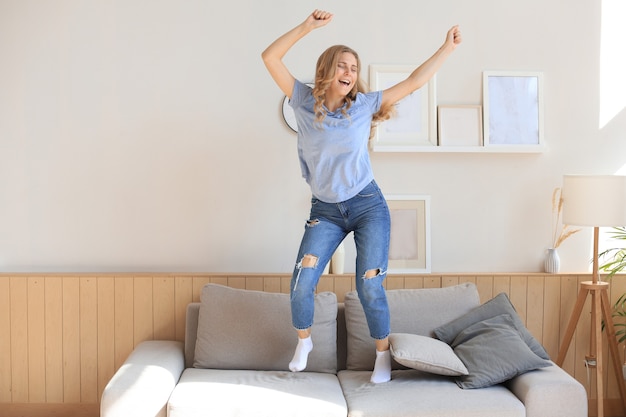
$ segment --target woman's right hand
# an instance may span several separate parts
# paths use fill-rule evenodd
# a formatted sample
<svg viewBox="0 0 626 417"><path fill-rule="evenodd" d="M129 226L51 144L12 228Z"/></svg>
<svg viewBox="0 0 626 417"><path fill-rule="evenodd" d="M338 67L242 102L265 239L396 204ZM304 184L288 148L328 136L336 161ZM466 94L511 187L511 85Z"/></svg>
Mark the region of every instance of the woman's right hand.
<svg viewBox="0 0 626 417"><path fill-rule="evenodd" d="M307 18L304 23L312 29L316 29L324 26L330 22L333 18L333 14L329 12L323 10L315 9Z"/></svg>

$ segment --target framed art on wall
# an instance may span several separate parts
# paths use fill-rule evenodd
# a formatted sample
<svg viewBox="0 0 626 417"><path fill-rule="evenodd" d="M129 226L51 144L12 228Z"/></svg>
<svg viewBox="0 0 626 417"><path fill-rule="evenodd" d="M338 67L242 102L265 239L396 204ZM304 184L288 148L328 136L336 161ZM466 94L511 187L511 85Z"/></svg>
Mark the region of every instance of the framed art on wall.
<svg viewBox="0 0 626 417"><path fill-rule="evenodd" d="M410 152L425 146L435 146L437 142L435 90L436 80L434 76L428 83L400 101L396 105L396 114L390 119L378 125L372 143L372 150L386 152ZM415 66L401 65L370 65L370 88L374 91L386 89L407 78L415 68Z"/></svg>
<svg viewBox="0 0 626 417"><path fill-rule="evenodd" d="M481 106L477 105L438 105L438 142L440 146L482 146L482 115Z"/></svg>
<svg viewBox="0 0 626 417"><path fill-rule="evenodd" d="M390 195L385 197L389 207L391 219L391 228L388 273L427 273L431 272L430 227L430 196L412 195Z"/></svg>
<svg viewBox="0 0 626 417"><path fill-rule="evenodd" d="M485 146L509 146L513 145L534 146L543 146L543 76L541 72L520 72L486 71L483 74L484 136Z"/></svg>

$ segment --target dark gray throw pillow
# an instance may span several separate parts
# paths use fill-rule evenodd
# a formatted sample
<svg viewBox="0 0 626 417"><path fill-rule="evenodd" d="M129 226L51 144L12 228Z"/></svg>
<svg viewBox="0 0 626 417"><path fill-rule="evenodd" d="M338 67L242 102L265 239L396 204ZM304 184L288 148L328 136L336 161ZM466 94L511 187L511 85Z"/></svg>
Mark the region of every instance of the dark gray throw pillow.
<svg viewBox="0 0 626 417"><path fill-rule="evenodd" d="M434 330L435 335L441 340L449 344L451 344L460 332L478 322L503 314L509 314L514 324L515 329L518 331L522 339L535 354L543 359L550 360L549 356L543 347L532 335L526 328L509 299L506 293L500 293L495 297L464 315L454 320L435 329Z"/></svg>
<svg viewBox="0 0 626 417"><path fill-rule="evenodd" d="M464 389L483 388L504 382L516 376L535 369L552 366L551 362L541 358L532 352L528 346L522 339L515 326L514 321L509 314L503 314L474 324L459 333L451 344L454 351L468 369L468 375L458 377L456 381L458 386Z"/></svg>

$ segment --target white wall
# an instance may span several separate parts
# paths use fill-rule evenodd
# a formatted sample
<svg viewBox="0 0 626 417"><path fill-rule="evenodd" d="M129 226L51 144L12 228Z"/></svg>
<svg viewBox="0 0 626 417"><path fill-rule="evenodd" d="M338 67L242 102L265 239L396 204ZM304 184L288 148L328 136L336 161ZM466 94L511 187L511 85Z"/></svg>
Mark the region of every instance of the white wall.
<svg viewBox="0 0 626 417"><path fill-rule="evenodd" d="M366 77L368 64L419 64L440 46L450 25L461 24L464 41L437 76L438 104L480 104L482 70L539 70L545 75L545 138L550 150L542 154L372 154L376 178L386 194L426 194L432 197L432 270L438 272L541 271L544 250L551 244L551 194L565 173L614 173L626 163L626 113L622 111L604 127L599 129L599 110L601 1L581 0L573 7L565 0L503 2L498 0L384 1L300 2L283 0L214 2L185 0L66 1L5 0L0 3L0 271L173 271L290 272L308 210L308 189L298 170L294 134L285 127L278 112L282 96L261 64L260 53L275 38L304 19L316 6L335 12L334 22L302 40L285 59L296 77L311 81L316 58L329 44L346 43L360 52ZM590 231L586 230L567 240L560 249L563 271L588 271Z"/></svg>

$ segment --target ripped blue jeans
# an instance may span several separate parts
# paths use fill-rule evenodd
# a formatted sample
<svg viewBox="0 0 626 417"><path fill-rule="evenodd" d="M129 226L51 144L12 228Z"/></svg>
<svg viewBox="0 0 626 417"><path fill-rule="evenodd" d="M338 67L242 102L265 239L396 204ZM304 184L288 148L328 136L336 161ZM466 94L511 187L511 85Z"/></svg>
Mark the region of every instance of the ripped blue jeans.
<svg viewBox="0 0 626 417"><path fill-rule="evenodd" d="M387 272L390 230L390 216L385 198L376 183L372 181L356 196L346 201L338 203L326 203L312 197L310 217L306 224L291 282L291 306L293 326L300 331L312 327L314 314L314 293L322 272L338 246L349 233L353 231L357 255L356 260L356 288L367 319L371 337L375 339L384 339L390 334L390 321L388 305L383 283Z"/></svg>

